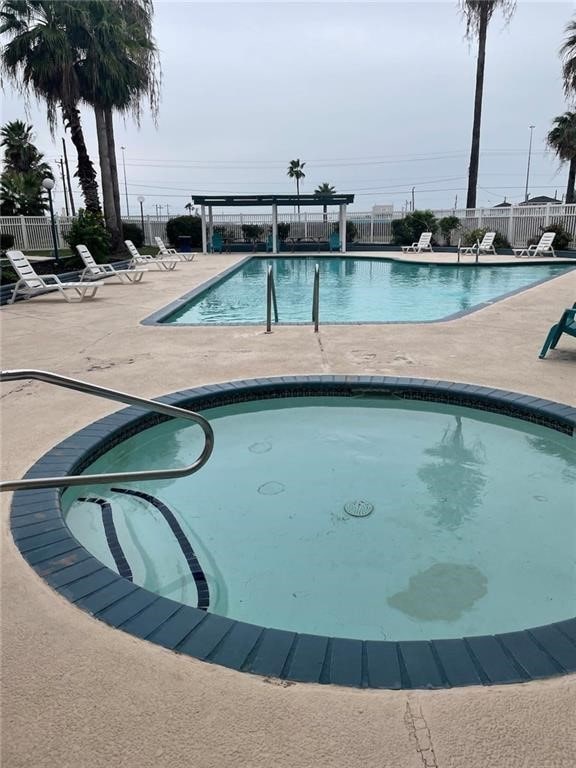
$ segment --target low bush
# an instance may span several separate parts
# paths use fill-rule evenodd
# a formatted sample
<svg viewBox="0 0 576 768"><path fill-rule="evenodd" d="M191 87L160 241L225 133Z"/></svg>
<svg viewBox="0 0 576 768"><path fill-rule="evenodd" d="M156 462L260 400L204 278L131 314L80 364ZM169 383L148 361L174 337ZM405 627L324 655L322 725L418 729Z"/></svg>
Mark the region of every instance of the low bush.
<svg viewBox="0 0 576 768"><path fill-rule="evenodd" d="M262 226L253 224L245 224L241 227L244 240L254 242L260 240L260 239L265 229Z"/></svg>
<svg viewBox="0 0 576 768"><path fill-rule="evenodd" d="M539 242L541 235L546 232L555 232L556 236L552 245L553 248L559 250L566 250L573 239L573 235L559 222L555 222L546 227L540 227L541 234L539 236L529 239L527 245L537 244Z"/></svg>
<svg viewBox="0 0 576 768"><path fill-rule="evenodd" d="M477 228L464 233L462 237L462 244L465 246L474 246L477 241L481 242L485 234L490 230L487 228ZM496 250L503 248L512 248L507 238L497 231L494 242L494 246Z"/></svg>
<svg viewBox="0 0 576 768"><path fill-rule="evenodd" d="M75 246L82 243L86 246L97 263L106 262L110 254L111 239L110 234L106 228L101 214L93 213L80 209L77 218L73 221L68 234L65 239L72 250L73 254L76 254Z"/></svg>
<svg viewBox="0 0 576 768"><path fill-rule="evenodd" d="M448 216L438 220L438 227L445 240L445 244L449 245L450 243L452 232L460 228L460 219L455 216Z"/></svg>
<svg viewBox="0 0 576 768"><path fill-rule="evenodd" d="M290 231L290 224L283 222L278 222L277 229L278 237L280 241L284 241L288 238Z"/></svg>
<svg viewBox="0 0 576 768"><path fill-rule="evenodd" d="M355 223L351 221L346 221L346 242L349 243L353 242L357 238L358 229ZM338 233L339 233L339 223L334 223L332 231Z"/></svg>
<svg viewBox="0 0 576 768"><path fill-rule="evenodd" d="M15 240L14 235L7 233L2 233L0 236L0 251L3 256L5 251L13 248Z"/></svg>
<svg viewBox="0 0 576 768"><path fill-rule="evenodd" d="M434 214L431 210L416 210L411 213L407 214L404 218L391 221L394 243L400 245L409 245L417 241L423 232L431 232L434 234L438 229L438 222Z"/></svg>
<svg viewBox="0 0 576 768"><path fill-rule="evenodd" d="M192 247L202 247L202 232L201 217L186 215L173 218L168 221L166 225L166 235L171 247L177 248L179 244L178 239L179 236L187 236L191 237L191 243Z"/></svg>
<svg viewBox="0 0 576 768"><path fill-rule="evenodd" d="M144 244L144 233L141 227L134 223L130 222L122 222L122 240L131 240L136 247L137 248L141 248Z"/></svg>

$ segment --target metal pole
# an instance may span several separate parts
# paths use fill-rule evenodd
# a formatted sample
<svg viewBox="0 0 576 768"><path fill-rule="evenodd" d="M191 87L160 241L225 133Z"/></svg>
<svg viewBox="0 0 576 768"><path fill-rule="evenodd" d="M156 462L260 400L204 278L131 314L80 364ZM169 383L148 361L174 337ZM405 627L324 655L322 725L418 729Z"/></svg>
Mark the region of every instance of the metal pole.
<svg viewBox="0 0 576 768"><path fill-rule="evenodd" d="M201 219L202 241L202 252L207 253L207 243L206 220L206 214L205 205L201 203Z"/></svg>
<svg viewBox="0 0 576 768"><path fill-rule="evenodd" d="M277 203L272 203L272 250L273 254L277 254L279 249L278 248L278 217L277 213L278 209Z"/></svg>
<svg viewBox="0 0 576 768"><path fill-rule="evenodd" d="M144 238L145 234L144 223L143 204L143 201L140 201L140 211L141 221L141 225L143 236Z"/></svg>
<svg viewBox="0 0 576 768"><path fill-rule="evenodd" d="M527 168L526 180L525 195L525 202L528 202L528 194L529 180L530 168L531 154L533 133L534 125L530 125L530 136L528 153Z"/></svg>
<svg viewBox="0 0 576 768"><path fill-rule="evenodd" d="M126 207L127 215L130 216L129 203L128 193L127 186L126 168L125 159L125 148L123 145L121 148L122 152L123 164L123 172L125 192Z"/></svg>
<svg viewBox="0 0 576 768"><path fill-rule="evenodd" d="M60 264L59 257L58 244L58 240L55 221L52 196L51 189L48 189L49 205L51 220L51 224L53 243L55 264L59 266Z"/></svg>
<svg viewBox="0 0 576 768"><path fill-rule="evenodd" d="M411 193L412 199L412 211L416 210L415 209L415 187L412 187Z"/></svg>
<svg viewBox="0 0 576 768"><path fill-rule="evenodd" d="M67 181L70 201L70 207L72 216L76 216L75 206L73 196L68 162L66 144L63 136L62 141L64 158L64 162L66 170Z"/></svg>
<svg viewBox="0 0 576 768"><path fill-rule="evenodd" d="M61 157L57 162L60 166L61 175L61 179L63 184L64 196L66 215L69 216L69 209L67 193L63 162Z"/></svg>

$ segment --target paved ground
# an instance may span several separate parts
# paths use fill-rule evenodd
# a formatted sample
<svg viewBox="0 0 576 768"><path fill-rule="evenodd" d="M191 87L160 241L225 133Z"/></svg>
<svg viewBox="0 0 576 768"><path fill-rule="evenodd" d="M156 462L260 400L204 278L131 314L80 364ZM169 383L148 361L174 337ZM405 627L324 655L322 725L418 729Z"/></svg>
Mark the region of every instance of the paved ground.
<svg viewBox="0 0 576 768"><path fill-rule="evenodd" d="M35 576L14 548L8 529L8 497L2 505L2 765L17 767L168 767L331 768L335 766L381 768L572 768L576 763L575 676L524 685L427 692L363 691L283 683L236 673L169 652L105 626L69 604ZM576 271L455 321L430 325L324 326L317 337L310 327L280 327L267 337L261 327L230 328L144 327L138 322L240 257L204 256L170 274L151 273L140 286L105 285L96 301L71 306L52 296L2 309L2 368L40 367L150 397L197 384L262 375L302 373L366 373L442 378L506 388L576 404L576 341L566 337L544 362L536 358L548 327L576 300ZM34 383L3 384L0 392L3 423L2 460L4 477L20 476L40 455L65 436L113 409L108 403Z"/></svg>

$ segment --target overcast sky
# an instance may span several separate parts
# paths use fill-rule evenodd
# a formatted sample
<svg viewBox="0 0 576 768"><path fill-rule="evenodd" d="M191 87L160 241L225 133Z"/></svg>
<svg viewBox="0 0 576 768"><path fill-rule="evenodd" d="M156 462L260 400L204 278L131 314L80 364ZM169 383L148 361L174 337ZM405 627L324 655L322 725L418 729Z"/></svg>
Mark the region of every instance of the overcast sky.
<svg viewBox="0 0 576 768"><path fill-rule="evenodd" d="M140 128L118 117L116 133L120 170L124 145L130 210L136 214L138 194L145 196L144 212L153 213L157 204L182 213L191 193L292 193L294 186L285 173L290 158L306 161L303 192L310 193L325 180L341 191L356 193L355 211L369 210L373 204L393 204L400 210L414 185L416 207L448 208L465 202L473 107L476 49L464 39L464 26L455 2L263 2L186 2L182 0L156 0L154 31L161 53L163 84L158 128L146 114ZM518 0L518 10L507 28L500 13L493 18L488 33L478 203L491 207L505 198L519 203L524 197L530 123L535 125L530 182L530 194L563 195L567 172L545 148L545 137L553 118L567 108L562 91L558 50L575 6L572 2ZM33 104L29 114L40 148L51 162L61 155L60 132L55 143L50 138L42 105ZM1 122L26 117L21 99L8 89L2 101ZM83 110L83 122L90 153L98 164L93 113ZM75 163L74 147L68 142L69 158ZM58 206L64 204L60 184Z"/></svg>

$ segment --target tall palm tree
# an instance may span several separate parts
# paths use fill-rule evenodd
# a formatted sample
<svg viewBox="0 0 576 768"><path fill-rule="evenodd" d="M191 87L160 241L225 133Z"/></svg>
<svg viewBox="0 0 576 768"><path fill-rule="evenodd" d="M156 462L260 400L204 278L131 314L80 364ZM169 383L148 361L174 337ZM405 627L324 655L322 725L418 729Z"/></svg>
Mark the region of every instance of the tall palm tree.
<svg viewBox="0 0 576 768"><path fill-rule="evenodd" d="M479 162L481 117L483 92L486 41L488 25L496 9L500 7L507 21L511 18L515 8L515 0L460 0L460 7L466 23L466 36L470 39L478 37L478 50L472 139L467 196L467 208L476 208L476 200Z"/></svg>
<svg viewBox="0 0 576 768"><path fill-rule="evenodd" d="M318 185L314 191L314 194L323 197L332 197L336 192L335 187L331 185L327 182L323 182L322 184ZM325 223L327 220L327 205L323 205L323 219Z"/></svg>
<svg viewBox="0 0 576 768"><path fill-rule="evenodd" d="M555 125L548 134L547 139L547 144L556 154L561 162L569 162L569 167L568 180L565 201L567 203L573 203L575 198L576 166L576 113L567 111L562 115L556 117L553 121Z"/></svg>
<svg viewBox="0 0 576 768"><path fill-rule="evenodd" d="M299 201L300 195L300 180L306 177L303 169L306 163L304 162L301 163L299 159L290 161L287 173L289 177L294 179L296 183L298 203L297 205L298 217L300 219L300 205Z"/></svg>
<svg viewBox="0 0 576 768"><path fill-rule="evenodd" d="M45 206L42 184L42 180L47 177L54 178L50 165L43 161L43 155L36 147L33 142L32 126L17 120L5 124L0 130L0 145L4 150L3 170L0 179L0 214L5 215L25 215L36 216L44 214Z"/></svg>
<svg viewBox="0 0 576 768"><path fill-rule="evenodd" d="M562 60L564 87L566 95L573 98L576 96L576 19L574 19L567 24L565 30L567 37L560 50Z"/></svg>
<svg viewBox="0 0 576 768"><path fill-rule="evenodd" d="M96 173L89 156L80 120L78 105L80 101L79 83L76 69L77 51L69 35L69 28L76 24L78 15L83 12L81 5L70 0L2 0L0 7L0 34L4 34L10 39L0 55L0 71L27 97L30 93L46 101L48 122L53 133L56 126L57 107L61 108L63 118L77 152L78 164L76 175L79 181L87 210L95 213L100 211Z"/></svg>

